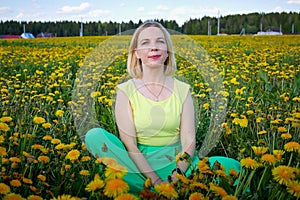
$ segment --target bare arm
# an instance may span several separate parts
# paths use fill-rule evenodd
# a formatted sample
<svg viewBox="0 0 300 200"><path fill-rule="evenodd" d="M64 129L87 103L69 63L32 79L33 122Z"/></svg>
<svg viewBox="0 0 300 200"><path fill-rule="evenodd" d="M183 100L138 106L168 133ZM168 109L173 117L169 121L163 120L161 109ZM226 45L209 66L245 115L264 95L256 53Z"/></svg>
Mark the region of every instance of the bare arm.
<svg viewBox="0 0 300 200"><path fill-rule="evenodd" d="M189 154L192 159L194 154L196 141L195 124L195 118L193 101L190 92L189 92L183 106L182 116L181 117L180 136L182 147L182 153L187 152L185 153ZM177 167L181 169L184 173L186 171L189 166L189 163L184 161L179 161L177 165Z"/></svg>
<svg viewBox="0 0 300 200"><path fill-rule="evenodd" d="M151 178L153 184L160 184L162 181L156 173L155 173L150 165L138 148L137 146L135 126L133 120L132 109L128 98L123 92L119 90L117 93L115 112L116 116L116 121L118 126L120 138L126 147L128 151L129 155L138 168L146 177Z"/></svg>

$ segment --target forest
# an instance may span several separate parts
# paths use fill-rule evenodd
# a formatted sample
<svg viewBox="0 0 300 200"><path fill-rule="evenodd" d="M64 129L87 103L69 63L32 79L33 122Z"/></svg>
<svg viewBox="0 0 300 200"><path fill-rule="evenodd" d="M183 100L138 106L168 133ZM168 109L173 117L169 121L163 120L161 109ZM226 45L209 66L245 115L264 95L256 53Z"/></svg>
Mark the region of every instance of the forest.
<svg viewBox="0 0 300 200"><path fill-rule="evenodd" d="M280 31L284 34L300 33L300 13L295 12L267 13L258 13L229 15L225 16L219 16L221 18L205 16L201 18L189 19L180 26L175 20L153 19L156 21L160 22L167 28L184 34L203 35L211 34L216 35L217 33L228 34L254 34L260 31ZM15 21L0 21L0 35L19 35L23 33L25 28L26 32L29 32L36 36L40 33L51 33L55 36L59 37L64 36L76 36L80 35L81 22L83 26L83 35L86 36L109 35L115 35L128 30L134 29L143 23L140 19L137 24L132 21L119 23L110 21L108 22L95 21L91 22L67 21L44 22L38 21L29 22L21 21ZM218 27L218 22L219 24L219 30Z"/></svg>

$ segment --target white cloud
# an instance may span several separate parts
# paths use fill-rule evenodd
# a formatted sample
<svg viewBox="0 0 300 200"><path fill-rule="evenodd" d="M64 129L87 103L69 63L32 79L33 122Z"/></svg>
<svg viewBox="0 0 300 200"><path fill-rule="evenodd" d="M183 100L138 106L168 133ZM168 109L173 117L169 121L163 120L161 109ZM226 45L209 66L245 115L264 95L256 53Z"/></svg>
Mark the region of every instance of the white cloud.
<svg viewBox="0 0 300 200"><path fill-rule="evenodd" d="M288 0L287 3L288 4L300 4L300 0Z"/></svg>
<svg viewBox="0 0 300 200"><path fill-rule="evenodd" d="M169 7L168 7L164 5L159 5L155 8L159 10L165 11L169 10Z"/></svg>
<svg viewBox="0 0 300 200"><path fill-rule="evenodd" d="M58 13L68 13L81 12L86 10L90 8L91 6L91 4L87 2L83 2L85 3L82 3L78 6L64 6L60 8L57 12Z"/></svg>
<svg viewBox="0 0 300 200"><path fill-rule="evenodd" d="M14 17L17 19L23 19L24 17L24 13L22 12L20 12L17 14L18 15Z"/></svg>
<svg viewBox="0 0 300 200"><path fill-rule="evenodd" d="M127 5L125 3L121 3L120 6L121 7L125 7Z"/></svg>
<svg viewBox="0 0 300 200"><path fill-rule="evenodd" d="M0 7L0 13L4 13L9 11L11 9L8 7Z"/></svg>
<svg viewBox="0 0 300 200"><path fill-rule="evenodd" d="M88 13L89 16L92 17L97 17L111 14L112 12L109 10L103 10L99 9L97 10L93 10Z"/></svg>
<svg viewBox="0 0 300 200"><path fill-rule="evenodd" d="M137 10L137 11L141 12L145 10L145 7L141 6L143 7L139 7Z"/></svg>
<svg viewBox="0 0 300 200"><path fill-rule="evenodd" d="M274 12L282 12L283 10L283 8L279 6L278 6L274 8Z"/></svg>

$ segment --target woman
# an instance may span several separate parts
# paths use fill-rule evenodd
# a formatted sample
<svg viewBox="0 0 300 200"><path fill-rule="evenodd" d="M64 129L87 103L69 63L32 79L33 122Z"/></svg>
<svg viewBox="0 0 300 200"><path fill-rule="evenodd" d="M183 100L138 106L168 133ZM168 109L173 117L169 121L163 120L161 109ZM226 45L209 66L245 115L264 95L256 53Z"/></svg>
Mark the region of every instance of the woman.
<svg viewBox="0 0 300 200"><path fill-rule="evenodd" d="M126 166L129 173L124 179L128 182L132 191L139 191L143 189L143 184L146 178L150 178L153 185L159 184L167 182L169 176L175 181L177 173L185 174L189 174L190 160L197 164L198 159L195 155L195 127L194 108L189 85L176 79L172 76L176 70L176 65L170 36L166 29L160 24L156 22L146 22L139 27L135 32L130 43L127 65L129 75L133 78L126 82L118 85L115 109L116 120L119 131L120 140L104 130L99 128L90 130L87 134L85 140L87 148L95 155L102 157L113 157L122 165ZM176 163L176 155L181 155L189 159L183 159ZM237 161L231 168L239 170L239 165ZM101 150L103 145L109 148L105 151ZM211 158L211 162L217 158ZM217 160L222 164L222 160Z"/></svg>

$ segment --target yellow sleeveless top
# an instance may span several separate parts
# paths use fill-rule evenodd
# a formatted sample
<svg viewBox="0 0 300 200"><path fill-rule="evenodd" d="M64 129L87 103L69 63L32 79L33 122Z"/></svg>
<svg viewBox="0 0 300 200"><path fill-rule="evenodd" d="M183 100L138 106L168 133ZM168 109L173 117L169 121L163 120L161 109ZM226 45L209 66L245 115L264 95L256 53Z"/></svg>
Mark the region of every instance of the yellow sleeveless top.
<svg viewBox="0 0 300 200"><path fill-rule="evenodd" d="M172 144L179 141L180 126L182 109L190 87L189 85L174 78L174 87L172 93L170 97L162 101L157 102L150 99L142 95L136 88L133 79L128 80L128 81L118 85L117 88L124 92L127 96L130 102L132 108L134 124L136 129L137 139L137 143L140 144L154 146L163 146L167 145Z"/></svg>

